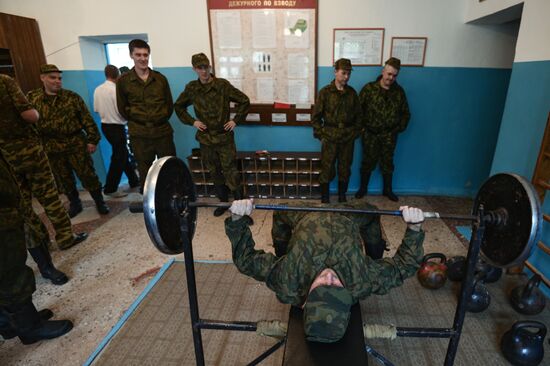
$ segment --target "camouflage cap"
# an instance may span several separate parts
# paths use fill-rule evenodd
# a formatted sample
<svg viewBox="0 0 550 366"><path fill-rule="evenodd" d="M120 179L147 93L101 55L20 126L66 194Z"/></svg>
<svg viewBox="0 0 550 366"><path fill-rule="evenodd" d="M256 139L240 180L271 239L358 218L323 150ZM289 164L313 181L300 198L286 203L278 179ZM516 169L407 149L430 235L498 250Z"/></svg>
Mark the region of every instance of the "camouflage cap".
<svg viewBox="0 0 550 366"><path fill-rule="evenodd" d="M205 66L209 66L210 64L210 62L207 56L203 53L197 53L199 54L194 54L192 57L192 66L194 67Z"/></svg>
<svg viewBox="0 0 550 366"><path fill-rule="evenodd" d="M389 65L398 70L400 69L401 63L400 59L394 57L390 57L385 63L385 65Z"/></svg>
<svg viewBox="0 0 550 366"><path fill-rule="evenodd" d="M340 69L345 70L352 70L352 65L350 60L346 58L340 58L342 59L338 59L334 64L335 71Z"/></svg>
<svg viewBox="0 0 550 366"><path fill-rule="evenodd" d="M40 72L41 74L45 74L49 73L56 72L62 73L62 71L58 69L58 68L56 65L52 64L45 64L40 66Z"/></svg>
<svg viewBox="0 0 550 366"><path fill-rule="evenodd" d="M342 338L346 331L350 315L350 308L353 302L350 291L343 287L327 286L319 286L310 292L308 296L303 315L304 323L304 328L307 340L326 343L330 343L335 342Z"/></svg>

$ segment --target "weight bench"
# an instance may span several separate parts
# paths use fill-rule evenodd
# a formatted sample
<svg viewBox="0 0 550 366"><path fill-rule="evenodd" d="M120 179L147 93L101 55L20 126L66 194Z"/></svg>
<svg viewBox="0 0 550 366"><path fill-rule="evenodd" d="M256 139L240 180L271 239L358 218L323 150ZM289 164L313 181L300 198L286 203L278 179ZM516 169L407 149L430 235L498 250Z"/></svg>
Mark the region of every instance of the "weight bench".
<svg viewBox="0 0 550 366"><path fill-rule="evenodd" d="M288 366L331 365L344 365L348 366L359 365L367 365L367 359L366 346L364 341L363 328L360 304L358 303L351 307L351 314L347 330L343 338L337 342L331 343L308 342L305 337L303 319L303 310L299 308L292 306L290 311L287 334L286 345L284 352L283 365Z"/></svg>

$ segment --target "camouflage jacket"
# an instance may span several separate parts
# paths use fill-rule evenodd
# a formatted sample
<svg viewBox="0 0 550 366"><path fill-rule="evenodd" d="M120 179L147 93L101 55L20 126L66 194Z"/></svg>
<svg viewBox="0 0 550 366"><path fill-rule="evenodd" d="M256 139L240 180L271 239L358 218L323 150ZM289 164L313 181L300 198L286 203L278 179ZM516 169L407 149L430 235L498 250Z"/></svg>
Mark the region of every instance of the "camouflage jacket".
<svg viewBox="0 0 550 366"><path fill-rule="evenodd" d="M100 138L99 130L82 98L76 93L62 88L56 95L47 95L42 87L29 92L27 96L29 100L38 111L40 115L40 119L37 123L37 127L43 142L44 148L47 153L61 153L77 149L81 149L83 145L88 144L98 145Z"/></svg>
<svg viewBox="0 0 550 366"><path fill-rule="evenodd" d="M334 80L328 85L323 87L320 91L315 104L312 119L312 124L314 131L314 136L333 142L341 143L354 140L360 134L362 119L362 113L358 97L356 91L347 84L342 92L336 88Z"/></svg>
<svg viewBox="0 0 550 366"><path fill-rule="evenodd" d="M195 80L188 83L183 91L178 98L175 104L175 110L177 115L182 122L191 126L197 120L201 121L207 126L207 130L203 131L197 130L196 139L201 143L207 145L227 143L233 139L233 132L224 130L224 124L230 120L230 102L236 103L236 113L233 119L236 124L240 124L244 121L249 110L250 102L248 97L242 92L233 86L225 79L213 77L212 81L206 84L202 84L199 80ZM186 109L193 104L196 119Z"/></svg>
<svg viewBox="0 0 550 366"><path fill-rule="evenodd" d="M36 140L38 137L38 133L34 125L27 122L22 118L20 114L25 111L33 108L15 81L8 76L0 74L0 143L7 141L32 138Z"/></svg>
<svg viewBox="0 0 550 366"><path fill-rule="evenodd" d="M12 172L8 164L0 153L0 230L7 230L12 229L23 224L23 221L19 210L20 206L20 193L19 188L15 180L14 180Z"/></svg>
<svg viewBox="0 0 550 366"><path fill-rule="evenodd" d="M173 130L168 120L173 112L173 101L169 84L165 76L158 72L150 69L147 81L143 81L136 73L134 67L130 71L122 75L116 84L117 106L119 112L124 118L128 120L128 129L131 136L158 138L172 134Z"/></svg>
<svg viewBox="0 0 550 366"><path fill-rule="evenodd" d="M276 293L277 298L282 302L298 306L304 303L313 279L325 268L331 268L336 272L346 288L350 290L355 302L372 294L384 294L394 287L400 286L406 278L414 275L422 260L424 233L407 229L402 243L393 257L374 260L364 254L360 231L370 224L373 219L367 215L313 212L289 212L284 222L274 223L273 231L278 231L278 239L286 235L289 239L288 255L278 258L270 253L254 249L255 244L245 218L233 222L231 218L225 220L225 230L232 244L233 260L239 271L260 281L265 281L267 286Z"/></svg>
<svg viewBox="0 0 550 366"><path fill-rule="evenodd" d="M367 132L378 134L403 132L406 128L410 118L410 112L406 96L402 87L395 81L388 90L381 87L379 83L381 76L376 80L365 85L360 92L359 96L364 118L363 123Z"/></svg>

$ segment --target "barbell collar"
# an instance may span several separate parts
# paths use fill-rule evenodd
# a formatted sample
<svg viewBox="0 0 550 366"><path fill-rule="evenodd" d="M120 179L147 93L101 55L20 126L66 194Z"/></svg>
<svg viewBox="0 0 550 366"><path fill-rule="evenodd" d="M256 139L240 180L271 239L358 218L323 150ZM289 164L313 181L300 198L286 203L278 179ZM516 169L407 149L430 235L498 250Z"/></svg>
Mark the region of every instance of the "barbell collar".
<svg viewBox="0 0 550 366"><path fill-rule="evenodd" d="M402 216L402 212L399 210L377 210L359 209L340 207L308 207L284 205L264 204L254 204L252 208L260 210L285 211L296 211L319 212L349 213L358 214L384 215L389 216ZM437 212L424 212L424 219L448 219L474 221L477 220L477 216L471 215L445 214L441 214ZM232 205L226 202L213 203L193 201L195 202L188 202L188 206L193 207L203 207L228 208Z"/></svg>

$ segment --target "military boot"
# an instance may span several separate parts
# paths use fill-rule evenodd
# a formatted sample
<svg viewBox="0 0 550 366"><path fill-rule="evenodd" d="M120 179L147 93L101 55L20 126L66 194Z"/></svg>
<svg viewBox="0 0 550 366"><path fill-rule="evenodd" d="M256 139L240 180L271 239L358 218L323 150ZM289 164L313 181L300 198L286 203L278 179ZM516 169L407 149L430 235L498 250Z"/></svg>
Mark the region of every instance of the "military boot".
<svg viewBox="0 0 550 366"><path fill-rule="evenodd" d="M346 194L348 187L349 181L339 181L338 184L338 202L342 203L343 202L347 202L346 195Z"/></svg>
<svg viewBox="0 0 550 366"><path fill-rule="evenodd" d="M392 175L391 173L389 174L384 174L383 177L383 182L384 186L383 191L383 195L390 199L392 201L396 202L398 201L398 197L393 193L392 188Z"/></svg>
<svg viewBox="0 0 550 366"><path fill-rule="evenodd" d="M69 217L72 218L79 214L83 210L82 203L79 197L79 194L77 190L73 190L75 191L70 192L66 195L69 200L70 204L68 212Z"/></svg>
<svg viewBox="0 0 550 366"><path fill-rule="evenodd" d="M330 203L329 186L328 182L320 185L321 193L321 203Z"/></svg>
<svg viewBox="0 0 550 366"><path fill-rule="evenodd" d="M101 189L99 189L94 191L90 191L90 194L94 201L96 206L97 211L102 215L107 215L110 211L109 207L107 206L105 202L102 194Z"/></svg>
<svg viewBox="0 0 550 366"><path fill-rule="evenodd" d="M0 334L3 338L5 340L11 339L17 336L16 330L12 326L10 322L10 318L0 309ZM43 309L38 312L40 319L44 321L48 320L53 317L53 312L49 309Z"/></svg>
<svg viewBox="0 0 550 366"><path fill-rule="evenodd" d="M62 272L55 268L48 248L46 244L42 244L41 246L34 248L28 248L28 251L31 255L33 259L36 263L41 274L43 278L49 279L54 285L62 285L68 282L68 277Z"/></svg>
<svg viewBox="0 0 550 366"><path fill-rule="evenodd" d="M368 190L368 186L370 178L371 172L366 172L368 173L362 173L361 176L361 181L359 189L355 194L355 198L359 198L358 199L362 198L367 194Z"/></svg>
<svg viewBox="0 0 550 366"><path fill-rule="evenodd" d="M215 185L216 194L220 201L221 202L228 202L228 188L223 184L219 185ZM221 216L224 213L229 209L224 207L223 207L219 207L214 210L214 216L217 217Z"/></svg>
<svg viewBox="0 0 550 366"><path fill-rule="evenodd" d="M244 194L244 190L242 186L237 189L238 190L233 191L233 196L234 200L240 200L245 199ZM246 220L247 218L248 224L249 225L254 225L254 220L249 215L245 215Z"/></svg>
<svg viewBox="0 0 550 366"><path fill-rule="evenodd" d="M10 320L10 324L24 345L31 344L41 340L56 338L69 332L73 327L72 321L66 320L42 320L30 297L22 303L3 307Z"/></svg>

